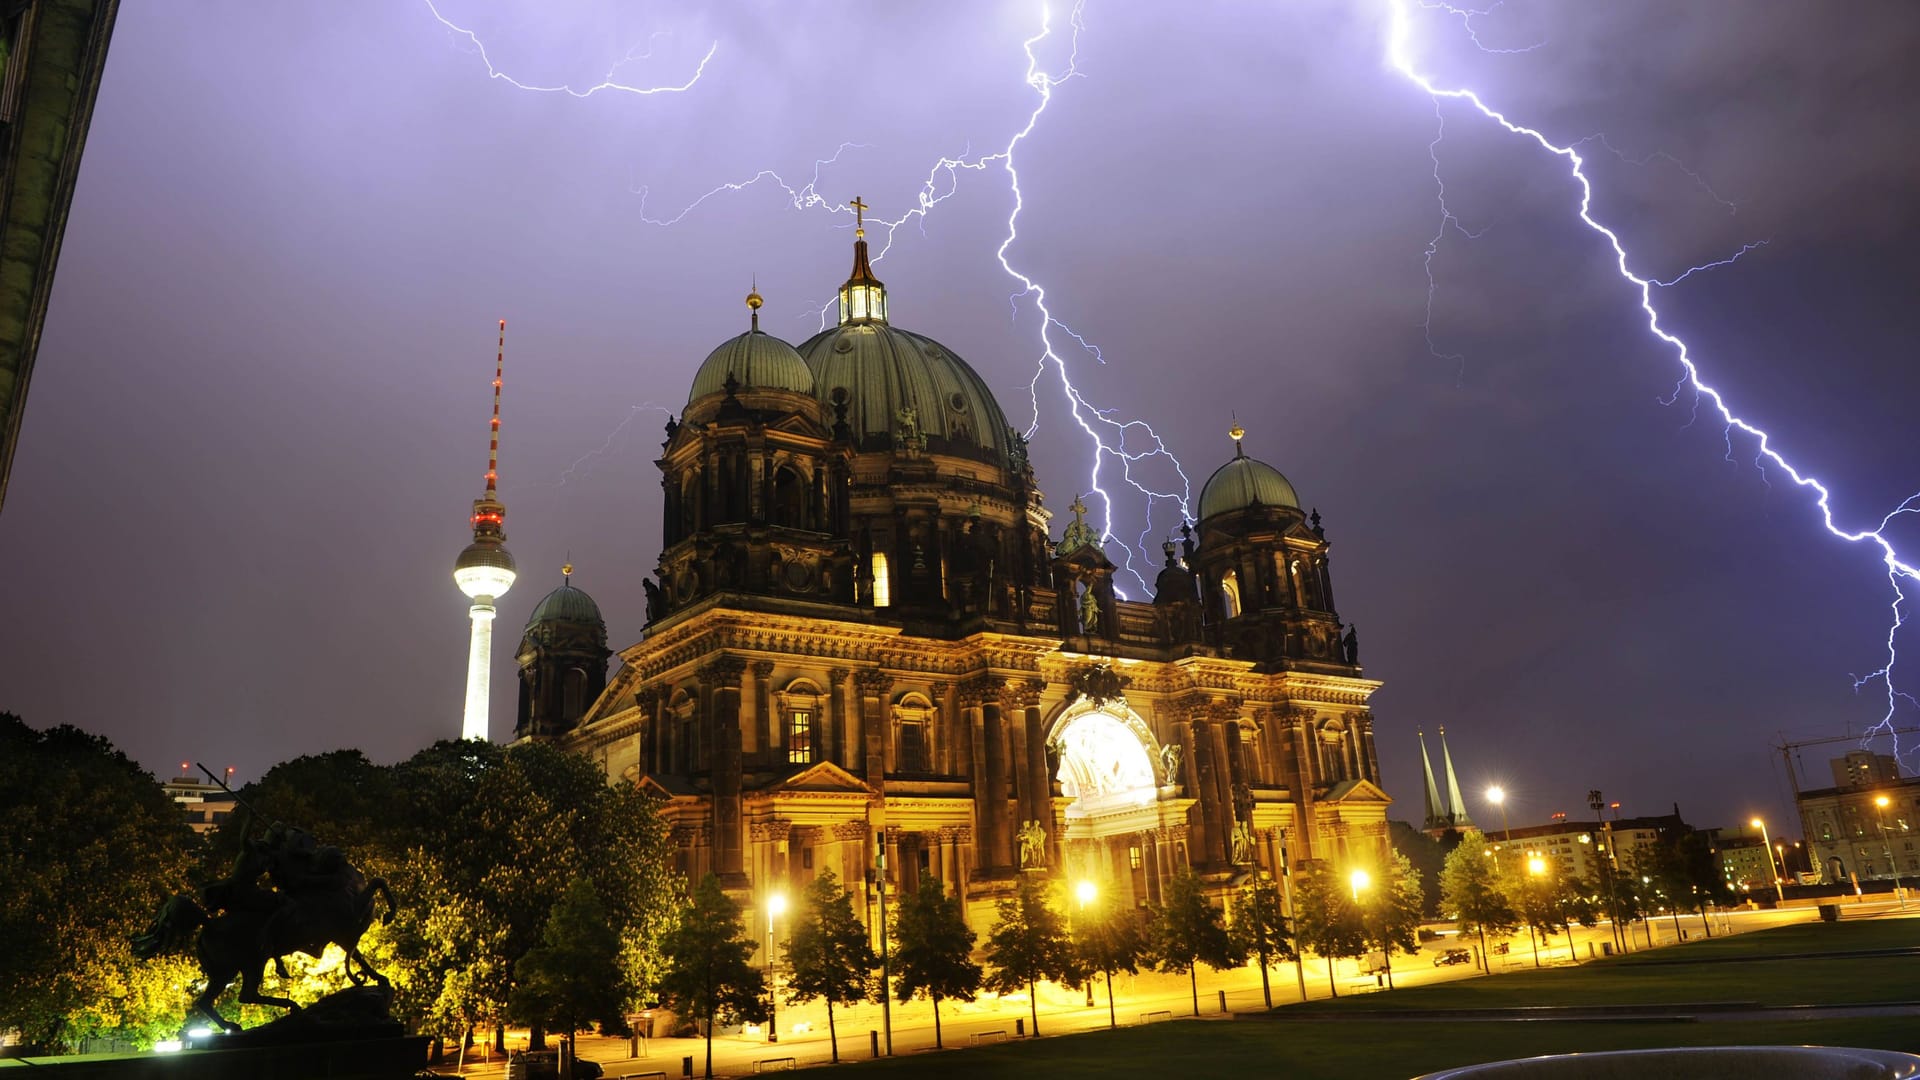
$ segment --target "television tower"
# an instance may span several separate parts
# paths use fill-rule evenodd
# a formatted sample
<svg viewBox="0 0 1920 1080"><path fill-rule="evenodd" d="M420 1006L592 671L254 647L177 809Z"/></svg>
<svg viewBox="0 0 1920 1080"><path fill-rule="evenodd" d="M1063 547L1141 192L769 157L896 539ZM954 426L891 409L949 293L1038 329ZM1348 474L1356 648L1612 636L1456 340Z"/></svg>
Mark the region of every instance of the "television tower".
<svg viewBox="0 0 1920 1080"><path fill-rule="evenodd" d="M484 495L473 503L470 521L474 538L455 561L454 578L461 591L472 600L469 660L461 738L486 740L489 735L489 696L492 623L495 617L494 601L508 591L517 576L514 561L504 545L504 505L498 500L496 490L505 322L500 320L488 467Z"/></svg>

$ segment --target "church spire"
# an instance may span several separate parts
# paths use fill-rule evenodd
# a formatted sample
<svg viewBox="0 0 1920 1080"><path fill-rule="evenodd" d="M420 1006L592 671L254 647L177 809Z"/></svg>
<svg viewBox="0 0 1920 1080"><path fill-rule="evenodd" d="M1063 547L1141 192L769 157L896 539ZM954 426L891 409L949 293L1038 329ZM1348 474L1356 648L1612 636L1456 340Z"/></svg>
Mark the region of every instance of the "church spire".
<svg viewBox="0 0 1920 1080"><path fill-rule="evenodd" d="M1428 753L1423 732L1417 732L1422 756L1426 810L1425 828L1432 833L1446 829L1448 825Z"/></svg>
<svg viewBox="0 0 1920 1080"><path fill-rule="evenodd" d="M1439 730L1443 753L1444 770L1448 788L1448 816L1453 829L1465 829L1473 826L1465 806L1445 738L1444 725Z"/></svg>
<svg viewBox="0 0 1920 1080"><path fill-rule="evenodd" d="M887 305L885 287L872 273L864 231L864 211L869 206L857 195L849 204L856 212L856 236L853 268L849 278L839 291L839 325L872 322L885 323L887 319Z"/></svg>

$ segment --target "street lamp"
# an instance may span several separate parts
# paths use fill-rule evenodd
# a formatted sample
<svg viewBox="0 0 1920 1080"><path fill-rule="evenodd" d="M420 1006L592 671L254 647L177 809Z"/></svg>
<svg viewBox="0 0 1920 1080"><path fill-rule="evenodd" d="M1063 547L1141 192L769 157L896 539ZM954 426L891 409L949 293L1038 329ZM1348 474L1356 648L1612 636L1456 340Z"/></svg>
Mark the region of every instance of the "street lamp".
<svg viewBox="0 0 1920 1080"><path fill-rule="evenodd" d="M1543 885L1538 879L1544 876L1547 868L1545 860L1536 852L1528 852L1527 870L1530 877L1536 879L1531 886L1537 891ZM1537 969L1541 966L1539 955L1536 928L1529 922L1529 936ZM1536 911L1544 911L1544 904L1536 904ZM1536 896L1536 900L1542 899Z"/></svg>
<svg viewBox="0 0 1920 1080"><path fill-rule="evenodd" d="M1356 868L1351 871L1349 876L1351 892L1354 902L1358 905L1360 893L1369 889L1371 885L1371 875L1364 869ZM1391 988L1391 964L1390 957L1391 943L1384 940L1383 932L1382 957L1385 964L1389 988ZM1363 932L1365 928L1365 916L1362 912L1361 921Z"/></svg>
<svg viewBox="0 0 1920 1080"><path fill-rule="evenodd" d="M1097 885L1089 880L1082 880L1076 884L1075 892L1079 906L1083 935L1086 931L1085 922L1085 912L1088 905L1093 902L1097 895ZM1091 1007L1095 1005L1094 992L1091 973L1089 973L1086 983L1086 1006Z"/></svg>
<svg viewBox="0 0 1920 1080"><path fill-rule="evenodd" d="M1887 835L1884 817L1884 812L1890 804L1890 798L1883 794L1875 797L1877 825L1883 841L1883 845L1894 880L1894 891L1902 909L1906 908L1901 887L1896 858L1893 853Z"/></svg>
<svg viewBox="0 0 1920 1080"><path fill-rule="evenodd" d="M1357 904L1360 892L1370 887L1371 881L1370 875L1366 870L1355 868L1350 875L1350 883L1353 899Z"/></svg>
<svg viewBox="0 0 1920 1080"><path fill-rule="evenodd" d="M775 930L774 920L785 913L787 906L787 898L784 893L774 892L767 898L768 928L768 947L767 978L769 994L769 1017L767 1042L774 1043L778 1042L776 1015L777 994L774 989L774 966L775 962L774 941Z"/></svg>
<svg viewBox="0 0 1920 1080"><path fill-rule="evenodd" d="M1774 851L1764 821L1756 816L1750 820L1750 826L1761 829L1763 837L1763 845L1766 849L1769 861L1770 871L1773 875L1778 903L1784 904L1784 895L1780 869L1774 858Z"/></svg>
<svg viewBox="0 0 1920 1080"><path fill-rule="evenodd" d="M1497 785L1488 788L1485 794L1487 800L1500 808L1503 825L1503 842L1511 843L1510 825L1508 819L1506 805L1506 794L1503 788Z"/></svg>

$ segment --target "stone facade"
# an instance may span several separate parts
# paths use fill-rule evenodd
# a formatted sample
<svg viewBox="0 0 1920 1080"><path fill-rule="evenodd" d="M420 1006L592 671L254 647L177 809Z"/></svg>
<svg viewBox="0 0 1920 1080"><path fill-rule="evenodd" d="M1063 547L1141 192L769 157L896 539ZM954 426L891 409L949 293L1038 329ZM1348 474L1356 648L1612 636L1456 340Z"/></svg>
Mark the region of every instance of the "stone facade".
<svg viewBox="0 0 1920 1080"><path fill-rule="evenodd" d="M1105 897L1152 903L1175 872L1190 867L1221 892L1254 871L1314 860L1378 864L1388 847L1369 697L1379 684L1362 676L1356 638L1334 612L1325 528L1299 508L1278 472L1239 453L1208 485L1202 516L1166 554L1151 600L1121 600L1111 562L1080 501L1057 543L1022 442L973 370L941 344L854 315L796 349L754 330L721 346L698 372L685 414L669 424L660 462L667 520L644 640L618 653L622 666L584 714L532 733L593 756L613 782L636 783L660 797L684 873L713 873L742 896L797 889L827 867L874 902L877 867L893 889L912 890L931 878L963 898L978 926L1023 871L1097 881ZM887 310L859 242L851 287L868 291L867 312Z"/></svg>

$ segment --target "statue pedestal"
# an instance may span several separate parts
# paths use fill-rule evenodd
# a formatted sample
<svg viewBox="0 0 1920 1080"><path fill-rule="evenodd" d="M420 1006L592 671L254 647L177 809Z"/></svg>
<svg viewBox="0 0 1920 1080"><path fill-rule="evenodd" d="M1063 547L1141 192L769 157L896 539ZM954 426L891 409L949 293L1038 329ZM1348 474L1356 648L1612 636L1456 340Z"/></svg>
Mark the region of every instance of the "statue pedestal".
<svg viewBox="0 0 1920 1080"><path fill-rule="evenodd" d="M87 1055L30 1059L30 1063L64 1080L355 1080L406 1080L427 1066L428 1037L405 1035L403 1026L388 1015L389 994L372 986L339 991L266 1024L234 1034L217 1034L198 1039L186 1050L137 1054Z"/></svg>
<svg viewBox="0 0 1920 1080"><path fill-rule="evenodd" d="M407 1080L426 1067L429 1039L424 1036L396 1036L381 1038L341 1038L328 1041L183 1050L169 1053L86 1055L29 1059L42 1075L65 1080L317 1080Z"/></svg>

